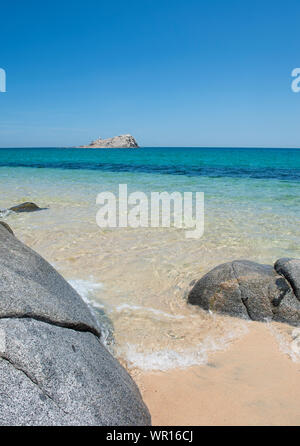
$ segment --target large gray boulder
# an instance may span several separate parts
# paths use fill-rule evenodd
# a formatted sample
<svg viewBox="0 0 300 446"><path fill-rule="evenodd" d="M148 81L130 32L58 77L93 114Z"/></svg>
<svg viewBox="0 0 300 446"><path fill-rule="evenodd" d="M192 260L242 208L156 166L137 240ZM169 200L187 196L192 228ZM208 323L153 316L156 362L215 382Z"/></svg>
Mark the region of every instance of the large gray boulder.
<svg viewBox="0 0 300 446"><path fill-rule="evenodd" d="M11 235L4 227L0 225L0 318L7 317L32 317L36 319L48 321L54 324L83 331L90 331L99 336L100 330L96 321L87 309L86 305L77 293L56 271L53 267L40 256Z"/></svg>
<svg viewBox="0 0 300 446"><path fill-rule="evenodd" d="M232 263L227 263L218 266L204 276L195 284L188 297L188 302L194 305L198 305L204 309L218 312L222 312L240 316L246 318L248 317L247 310L242 300L239 285L233 270Z"/></svg>
<svg viewBox="0 0 300 446"><path fill-rule="evenodd" d="M282 258L277 260L274 266L275 270L281 275L286 278L286 279L290 284L298 300L300 300L300 260L292 258Z"/></svg>
<svg viewBox="0 0 300 446"><path fill-rule="evenodd" d="M209 272L196 283L188 295L188 303L198 305L204 309L209 310L258 321L269 319L296 324L300 323L300 303L293 291L290 281L281 273L281 269L245 260L240 260L223 264L218 266Z"/></svg>
<svg viewBox="0 0 300 446"><path fill-rule="evenodd" d="M149 425L151 421L149 413L134 382L122 366L112 356L101 343L101 328L86 305L79 296L50 265L37 254L25 246L0 224L0 425Z"/></svg>

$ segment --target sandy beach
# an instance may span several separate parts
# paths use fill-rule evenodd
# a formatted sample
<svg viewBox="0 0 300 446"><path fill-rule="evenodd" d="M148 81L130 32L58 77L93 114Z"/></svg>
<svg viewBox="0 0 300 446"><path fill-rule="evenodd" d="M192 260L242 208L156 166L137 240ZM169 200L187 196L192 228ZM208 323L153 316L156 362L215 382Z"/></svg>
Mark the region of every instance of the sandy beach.
<svg viewBox="0 0 300 446"><path fill-rule="evenodd" d="M299 425L300 407L300 390L299 386L300 372L300 364L293 362L287 355L280 351L278 344L265 324L261 323L252 323L249 332L240 339L233 342L228 350L211 355L210 360L206 365L192 367L184 370L174 370L162 373L137 373L134 377L140 388L144 399L150 410L153 424L173 426L180 425L207 425L211 426L224 425L236 426L241 425Z"/></svg>

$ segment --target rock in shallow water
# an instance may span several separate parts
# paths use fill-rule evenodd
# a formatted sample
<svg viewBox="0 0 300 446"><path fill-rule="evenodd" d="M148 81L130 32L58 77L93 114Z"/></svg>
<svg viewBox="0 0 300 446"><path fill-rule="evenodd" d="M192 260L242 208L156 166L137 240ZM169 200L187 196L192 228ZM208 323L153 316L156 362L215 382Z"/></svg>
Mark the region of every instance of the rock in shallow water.
<svg viewBox="0 0 300 446"><path fill-rule="evenodd" d="M300 260L291 258L282 258L277 260L274 266L275 270L280 274L286 278L286 280L290 283L296 296L300 301Z"/></svg>
<svg viewBox="0 0 300 446"><path fill-rule="evenodd" d="M227 263L218 266L212 270L198 281L196 283L190 292L188 298L188 302L191 304L198 305L206 310L229 313L229 314L238 315L245 318L248 316L246 308L242 301L239 286L235 276L233 268L231 263Z"/></svg>
<svg viewBox="0 0 300 446"><path fill-rule="evenodd" d="M72 287L44 260L37 254L25 246L0 225L0 415L0 425L149 425L151 421L149 413L134 382L125 370L111 355L100 342L100 328L87 307Z"/></svg>
<svg viewBox="0 0 300 446"><path fill-rule="evenodd" d="M33 212L37 211L44 210L44 208L41 208L34 203L30 202L26 202L9 208L9 210L17 213L28 212Z"/></svg>
<svg viewBox="0 0 300 446"><path fill-rule="evenodd" d="M274 268L268 265L263 265L253 262L245 260L239 260L219 265L204 276L198 281L190 292L188 298L188 303L202 307L203 309L210 310L257 321L261 321L269 319L296 324L300 323L300 303L293 291L295 287L291 284L298 281L300 286L300 278L298 272L300 270L300 260L298 265L299 267L293 266L293 274L291 274L292 267L289 268L290 274L282 274L282 268L276 268L276 263Z"/></svg>

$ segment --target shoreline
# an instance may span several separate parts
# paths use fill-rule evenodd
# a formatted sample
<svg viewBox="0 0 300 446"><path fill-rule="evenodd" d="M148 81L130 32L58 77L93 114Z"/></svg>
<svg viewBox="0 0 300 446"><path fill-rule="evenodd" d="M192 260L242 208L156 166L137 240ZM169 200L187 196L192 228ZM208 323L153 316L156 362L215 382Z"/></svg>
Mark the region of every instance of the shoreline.
<svg viewBox="0 0 300 446"><path fill-rule="evenodd" d="M227 426L299 425L300 401L300 389L298 384L300 377L300 364L292 361L287 355L280 351L278 344L265 323L252 323L248 333L240 339L236 340L224 351L212 354L207 365L190 367L186 369L175 369L165 372L136 372L131 374L140 389L143 399L148 407L152 417L152 422L154 426L164 425L169 426L184 425L191 426L216 426L220 425Z"/></svg>
<svg viewBox="0 0 300 446"><path fill-rule="evenodd" d="M151 412L154 425L296 425L300 408L298 389L300 363L294 363L281 349L281 340L295 360L300 361L300 349L294 352L293 327L275 324L248 323L240 319L209 312L187 304L187 296L192 284L218 265L238 259L245 259L272 266L277 259L284 257L300 258L297 241L300 235L297 217L299 162L294 151L287 158L278 152L285 169L278 168L274 152L256 155L252 165L253 151L243 151L245 163L251 165L253 177L247 177L234 152L220 171L218 151L194 151L194 156L187 159L185 152L173 151L174 164L169 170L169 153L154 150L149 161L145 150L140 152L138 163L140 170L131 171L135 161L132 151L122 151L122 157L106 150L105 160L111 170L98 171L99 157L95 154L72 151L72 164L63 150L46 154L42 151L33 150L28 153L13 151L1 154L2 169L1 184L3 195L2 207L9 208L14 204L31 201L49 209L45 212L10 214L5 219L19 239L42 256L89 302L96 305L103 314L103 328L113 332L115 356L136 381ZM100 230L96 223L96 196L102 190L115 192L120 184L126 184L131 191L205 191L207 200L204 236L196 242L186 239L183 232L176 228L128 228ZM203 161L209 169L193 174L193 164L200 166ZM161 369L167 372L143 371L143 369ZM264 178L258 178L263 167ZM24 167L15 168L16 161ZM176 169L181 173L174 176Z"/></svg>
<svg viewBox="0 0 300 446"><path fill-rule="evenodd" d="M17 236L51 263L67 280L78 277L86 285L92 285L91 296L98 303L107 303L109 309L115 309L113 316L117 343L132 343L139 339L138 345L144 345L145 353L164 348L179 348L182 344L195 347L206 339L215 336L214 340L221 345L219 351L207 350L207 364L194 366L185 369L174 368L164 372L148 372L127 367L124 359L117 358L136 382L151 413L153 425L285 425L296 425L300 411L300 394L297 389L300 372L300 364L294 363L280 348L279 341L269 324L256 322L246 322L236 318L203 312L187 306L182 294L196 274L203 275L205 270L200 271L203 266L209 271L212 265L211 251L202 254L201 262L195 262L198 250L180 238L178 232L171 232L167 238L165 231L150 232L142 230L136 230L133 244L132 231L100 232L85 224L84 231L79 232L76 222L76 241L72 231L65 232L65 226L54 228L45 226L44 217L59 219L59 209L50 208L46 213L13 215L10 220ZM235 325L241 332L222 348L221 336L232 331ZM295 328L272 322L275 331L279 328L286 332L290 344L290 333ZM85 283L82 274L83 267L91 273L92 284ZM130 271L131 282L125 281ZM138 267L139 275L132 274ZM153 314L153 308L162 311ZM101 245L101 251L94 249ZM138 295L141 301L134 301ZM247 330L242 329L247 323Z"/></svg>

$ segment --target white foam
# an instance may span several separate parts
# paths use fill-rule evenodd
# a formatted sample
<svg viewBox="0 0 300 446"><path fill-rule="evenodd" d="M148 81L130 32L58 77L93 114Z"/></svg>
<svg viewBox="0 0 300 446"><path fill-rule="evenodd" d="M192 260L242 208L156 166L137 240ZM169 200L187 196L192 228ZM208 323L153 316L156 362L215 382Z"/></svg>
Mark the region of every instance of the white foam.
<svg viewBox="0 0 300 446"><path fill-rule="evenodd" d="M125 310L136 311L140 311L149 312L159 317L163 317L171 319L183 319L186 317L182 315L174 315L154 308L135 305L130 305L125 303L115 307L115 311L120 312L124 311Z"/></svg>
<svg viewBox="0 0 300 446"><path fill-rule="evenodd" d="M294 328L290 334L286 332L282 332L270 322L268 322L267 325L268 328L275 338L278 343L279 348L281 352L289 356L293 362L300 363L300 328Z"/></svg>
<svg viewBox="0 0 300 446"><path fill-rule="evenodd" d="M99 320L99 314L96 312L96 308L103 310L105 306L94 299L93 297L96 291L103 288L103 284L90 281L92 280L75 279L71 279L67 281L78 293L87 304L97 323L101 332L101 342L112 354L113 352L110 347L110 345L112 342L112 329L109 323L104 319Z"/></svg>
<svg viewBox="0 0 300 446"><path fill-rule="evenodd" d="M207 355L201 351L191 351L187 350L182 352L177 352L173 350L165 349L156 352L146 353L138 352L135 345L128 345L125 352L126 358L125 358L129 368L134 368L136 367L142 370L149 371L151 370L156 371L166 371L173 368L185 368L193 365L204 364L207 360Z"/></svg>
<svg viewBox="0 0 300 446"><path fill-rule="evenodd" d="M8 209L0 209L0 218L6 218L10 213L11 215L12 211Z"/></svg>
<svg viewBox="0 0 300 446"><path fill-rule="evenodd" d="M95 291L100 289L104 286L100 283L96 283L91 281L80 279L70 279L69 281L68 279L69 284L74 288L86 303L95 307L103 309L104 307L105 306L101 304L91 297L94 295Z"/></svg>
<svg viewBox="0 0 300 446"><path fill-rule="evenodd" d="M208 355L215 352L225 350L231 341L247 333L248 331L248 327L246 323L241 323L239 327L229 332L216 340L212 337L207 337L204 341L193 348L177 351L170 349L165 349L149 352L140 352L136 345L128 344L120 350L120 354L125 360L129 368L138 368L145 371L165 371L176 368L184 369L185 368L197 365L205 365L208 361Z"/></svg>

